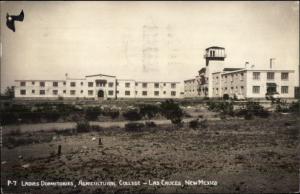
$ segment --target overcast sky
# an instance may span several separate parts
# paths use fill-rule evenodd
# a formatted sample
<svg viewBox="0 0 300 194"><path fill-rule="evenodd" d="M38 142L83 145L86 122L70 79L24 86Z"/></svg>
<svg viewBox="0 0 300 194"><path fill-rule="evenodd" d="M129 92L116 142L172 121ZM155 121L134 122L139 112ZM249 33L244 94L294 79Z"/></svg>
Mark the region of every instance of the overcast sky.
<svg viewBox="0 0 300 194"><path fill-rule="evenodd" d="M80 78L90 74L104 74L115 75L120 78L143 80L180 81L194 77L199 69L205 66L203 57L204 49L210 46L224 46L227 54L226 67L243 67L246 60L260 69L267 68L269 64L269 58L276 58L275 69L295 69L298 73L299 57L299 2L270 2L264 1L262 2L1 2L1 31L2 53L1 61L2 68L1 77L2 89L13 84L15 79L64 79L65 73L69 73L69 77ZM16 22L16 32L13 32L6 27L6 13L19 14L23 8L26 17L23 22Z"/></svg>

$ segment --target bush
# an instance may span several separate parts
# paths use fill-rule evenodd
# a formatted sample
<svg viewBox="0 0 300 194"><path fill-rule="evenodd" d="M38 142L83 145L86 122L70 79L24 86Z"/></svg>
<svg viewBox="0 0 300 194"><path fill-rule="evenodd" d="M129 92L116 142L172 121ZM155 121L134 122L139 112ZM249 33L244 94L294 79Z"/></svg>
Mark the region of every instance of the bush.
<svg viewBox="0 0 300 194"><path fill-rule="evenodd" d="M201 121L200 120L199 124L202 129L203 127L203 129L208 127L208 124L207 119L205 119Z"/></svg>
<svg viewBox="0 0 300 194"><path fill-rule="evenodd" d="M209 101L208 103L207 101L208 110L219 112L220 112L225 115L230 115L232 116L234 114L233 109L233 103L231 102L217 102Z"/></svg>
<svg viewBox="0 0 300 194"><path fill-rule="evenodd" d="M293 103L289 106L289 110L290 112L299 113L300 111L300 100L296 101L298 102L291 102Z"/></svg>
<svg viewBox="0 0 300 194"><path fill-rule="evenodd" d="M90 126L89 122L84 120L85 121L78 121L76 124L76 130L78 133L85 132L89 132L91 127Z"/></svg>
<svg viewBox="0 0 300 194"><path fill-rule="evenodd" d="M143 104L145 105L141 105L140 108L140 113L142 117L148 117L146 118L150 119L156 116L160 111L159 107L155 105L147 104Z"/></svg>
<svg viewBox="0 0 300 194"><path fill-rule="evenodd" d="M155 122L151 121L147 121L146 123L145 121L145 125L148 127L156 127L157 126Z"/></svg>
<svg viewBox="0 0 300 194"><path fill-rule="evenodd" d="M163 116L170 120L174 124L180 124L182 120L183 114L183 112L179 105L173 102L175 101L172 100L166 100L160 105L161 109L161 112Z"/></svg>
<svg viewBox="0 0 300 194"><path fill-rule="evenodd" d="M86 109L85 114L85 118L88 120L92 121L96 120L101 113L101 109L98 107L90 107Z"/></svg>
<svg viewBox="0 0 300 194"><path fill-rule="evenodd" d="M199 125L199 120L197 119L193 120L192 119L189 123L189 127L193 129L197 129Z"/></svg>
<svg viewBox="0 0 300 194"><path fill-rule="evenodd" d="M228 94L224 94L223 96L223 100L229 100L229 95Z"/></svg>
<svg viewBox="0 0 300 194"><path fill-rule="evenodd" d="M114 109L104 109L102 112L102 113L104 116L108 116L112 118L113 119L117 119L115 118L119 117L120 112L118 111L120 110Z"/></svg>
<svg viewBox="0 0 300 194"><path fill-rule="evenodd" d="M134 109L130 109L132 110L129 110L123 113L123 118L124 116L127 120L134 121L140 120L142 117L140 113L139 114L138 110Z"/></svg>
<svg viewBox="0 0 300 194"><path fill-rule="evenodd" d="M133 123L129 123L125 124L125 130L128 131L133 132L137 132L142 131L142 129L146 126L142 123L138 123L132 122Z"/></svg>
<svg viewBox="0 0 300 194"><path fill-rule="evenodd" d="M254 102L248 101L250 102L247 102L245 107L241 109L236 111L235 114L236 116L240 116L245 118L245 119L249 120L254 118L254 116L263 117L261 118L266 118L271 114L262 107L258 102Z"/></svg>

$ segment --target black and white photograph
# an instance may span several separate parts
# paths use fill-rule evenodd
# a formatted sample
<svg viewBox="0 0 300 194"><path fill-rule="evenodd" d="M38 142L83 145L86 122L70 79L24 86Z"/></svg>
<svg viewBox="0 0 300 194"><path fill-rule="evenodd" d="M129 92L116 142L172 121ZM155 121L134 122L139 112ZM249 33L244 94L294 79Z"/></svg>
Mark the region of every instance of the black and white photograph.
<svg viewBox="0 0 300 194"><path fill-rule="evenodd" d="M0 1L0 86L1 194L82 194L177 193L300 193L300 151L299 136L300 128L299 1Z"/></svg>

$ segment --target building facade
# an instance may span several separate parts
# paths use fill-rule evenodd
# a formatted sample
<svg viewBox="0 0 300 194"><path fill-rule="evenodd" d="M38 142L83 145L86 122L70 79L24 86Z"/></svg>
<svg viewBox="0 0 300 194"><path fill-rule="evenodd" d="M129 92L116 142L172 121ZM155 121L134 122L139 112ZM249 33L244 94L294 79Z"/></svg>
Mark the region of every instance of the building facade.
<svg viewBox="0 0 300 194"><path fill-rule="evenodd" d="M295 78L295 71L291 70L277 69L273 67L272 59L270 59L270 67L267 69L255 69L253 65L249 67L249 63L246 63L245 68L224 68L224 63L226 56L224 48L214 46L206 49L204 57L206 66L199 71L199 76L195 77L196 82L192 82L197 85L192 86L189 80L184 80L185 97L209 97L213 98L222 97L225 93L232 97L236 94L242 95L246 98L265 98L266 93L274 92L278 92L281 98L294 98L295 84L294 82ZM197 93L190 91L189 87L197 88Z"/></svg>
<svg viewBox="0 0 300 194"><path fill-rule="evenodd" d="M16 80L15 91L15 97L18 98L53 98L51 99L60 98L75 98L98 99L111 99L134 98L179 98L183 97L181 90L181 82L144 82L126 79L118 79L114 76L101 74L96 75L89 75L82 79L74 79L66 77L66 80Z"/></svg>

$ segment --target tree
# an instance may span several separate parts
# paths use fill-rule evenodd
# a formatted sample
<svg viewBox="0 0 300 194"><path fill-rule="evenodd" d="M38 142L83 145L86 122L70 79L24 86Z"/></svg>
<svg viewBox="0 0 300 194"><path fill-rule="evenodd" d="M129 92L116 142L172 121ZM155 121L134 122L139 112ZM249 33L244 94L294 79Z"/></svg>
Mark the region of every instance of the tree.
<svg viewBox="0 0 300 194"><path fill-rule="evenodd" d="M14 98L14 87L12 86L10 87L8 87L5 89L4 96L11 98Z"/></svg>

